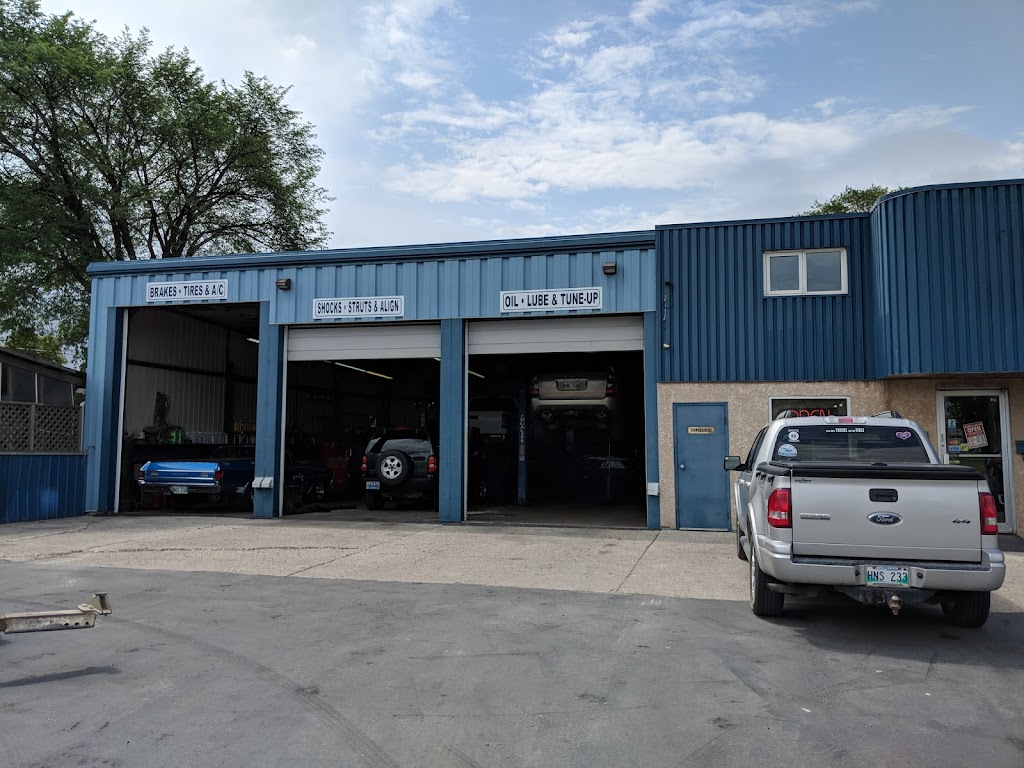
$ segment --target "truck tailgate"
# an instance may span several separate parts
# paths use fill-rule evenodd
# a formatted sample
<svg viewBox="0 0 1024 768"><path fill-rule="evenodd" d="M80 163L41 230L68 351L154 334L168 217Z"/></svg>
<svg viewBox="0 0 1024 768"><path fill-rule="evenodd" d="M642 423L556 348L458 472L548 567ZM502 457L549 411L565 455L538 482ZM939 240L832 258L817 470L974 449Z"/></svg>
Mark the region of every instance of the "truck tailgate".
<svg viewBox="0 0 1024 768"><path fill-rule="evenodd" d="M797 555L898 560L981 562L981 531L977 477L966 474L930 472L931 477L911 477L912 471L903 476L839 477L793 475L792 482L793 553Z"/></svg>
<svg viewBox="0 0 1024 768"><path fill-rule="evenodd" d="M163 484L184 483L213 485L215 483L214 474L219 468L218 463L214 461L196 461L168 460L166 461L150 461L142 468L144 472L144 478L148 483Z"/></svg>

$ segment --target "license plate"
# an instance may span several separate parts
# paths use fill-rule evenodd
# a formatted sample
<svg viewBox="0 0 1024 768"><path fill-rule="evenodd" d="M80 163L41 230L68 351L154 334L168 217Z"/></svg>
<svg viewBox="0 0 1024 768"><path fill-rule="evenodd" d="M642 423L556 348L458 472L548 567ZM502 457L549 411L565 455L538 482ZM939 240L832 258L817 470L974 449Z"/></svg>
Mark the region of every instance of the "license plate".
<svg viewBox="0 0 1024 768"><path fill-rule="evenodd" d="M188 494L190 489L187 486L179 485L173 485L169 487L170 493L179 495Z"/></svg>
<svg viewBox="0 0 1024 768"><path fill-rule="evenodd" d="M909 587L909 573L907 568L895 568L883 566L866 566L865 570L866 576L866 586L884 586L905 587Z"/></svg>
<svg viewBox="0 0 1024 768"><path fill-rule="evenodd" d="M604 469L613 470L611 469L621 470L625 469L625 464L619 460L612 459L610 460L605 460L601 462L600 468Z"/></svg>
<svg viewBox="0 0 1024 768"><path fill-rule="evenodd" d="M560 391L581 391L587 389L587 380L583 379L566 379L562 380L556 380L556 389Z"/></svg>
<svg viewBox="0 0 1024 768"><path fill-rule="evenodd" d="M379 490L381 486L380 485L380 481L372 480L367 480L365 486L366 490Z"/></svg>

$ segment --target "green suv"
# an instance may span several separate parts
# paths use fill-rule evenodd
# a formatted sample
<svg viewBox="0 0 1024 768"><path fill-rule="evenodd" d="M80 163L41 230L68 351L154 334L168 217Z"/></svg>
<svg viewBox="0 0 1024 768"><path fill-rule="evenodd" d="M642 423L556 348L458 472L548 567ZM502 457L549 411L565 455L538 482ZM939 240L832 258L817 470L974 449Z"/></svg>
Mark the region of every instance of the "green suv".
<svg viewBox="0 0 1024 768"><path fill-rule="evenodd" d="M387 427L379 430L371 437L362 460L362 473L365 480L365 504L369 510L380 510L386 501L427 501L437 506L437 477L438 467L436 443L428 431L424 429L404 427Z"/></svg>

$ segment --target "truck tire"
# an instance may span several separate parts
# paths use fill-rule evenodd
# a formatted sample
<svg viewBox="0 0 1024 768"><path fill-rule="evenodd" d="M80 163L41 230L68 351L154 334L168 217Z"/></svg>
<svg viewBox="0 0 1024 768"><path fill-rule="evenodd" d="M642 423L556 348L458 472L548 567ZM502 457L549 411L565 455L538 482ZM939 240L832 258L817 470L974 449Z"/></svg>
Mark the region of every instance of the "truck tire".
<svg viewBox="0 0 1024 768"><path fill-rule="evenodd" d="M754 614L761 617L779 617L783 613L785 596L783 593L776 593L769 589L769 579L760 568L757 562L756 548L752 545L749 558L750 572L750 597L751 607Z"/></svg>
<svg viewBox="0 0 1024 768"><path fill-rule="evenodd" d="M736 551L738 559L742 561L747 561L748 557L742 545L742 532L739 526L738 522L734 522L736 542Z"/></svg>
<svg viewBox="0 0 1024 768"><path fill-rule="evenodd" d="M941 604L944 615L951 624L962 627L977 628L983 626L989 617L991 602L991 592L959 592L942 600Z"/></svg>

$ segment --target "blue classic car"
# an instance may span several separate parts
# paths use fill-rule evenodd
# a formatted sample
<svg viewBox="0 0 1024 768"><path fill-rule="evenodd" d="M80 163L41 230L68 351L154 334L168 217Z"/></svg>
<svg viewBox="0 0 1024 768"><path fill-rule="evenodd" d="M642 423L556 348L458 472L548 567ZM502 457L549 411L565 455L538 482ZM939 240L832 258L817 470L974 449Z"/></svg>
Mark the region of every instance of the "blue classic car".
<svg viewBox="0 0 1024 768"><path fill-rule="evenodd" d="M251 505L255 450L251 444L218 447L207 460L150 460L139 468L137 481L143 495L156 494L168 496L177 501L203 501L214 504L234 502L242 506ZM301 500L307 502L323 500L332 490L333 474L331 469L323 465L299 460L290 454L285 454L285 488L294 488Z"/></svg>

